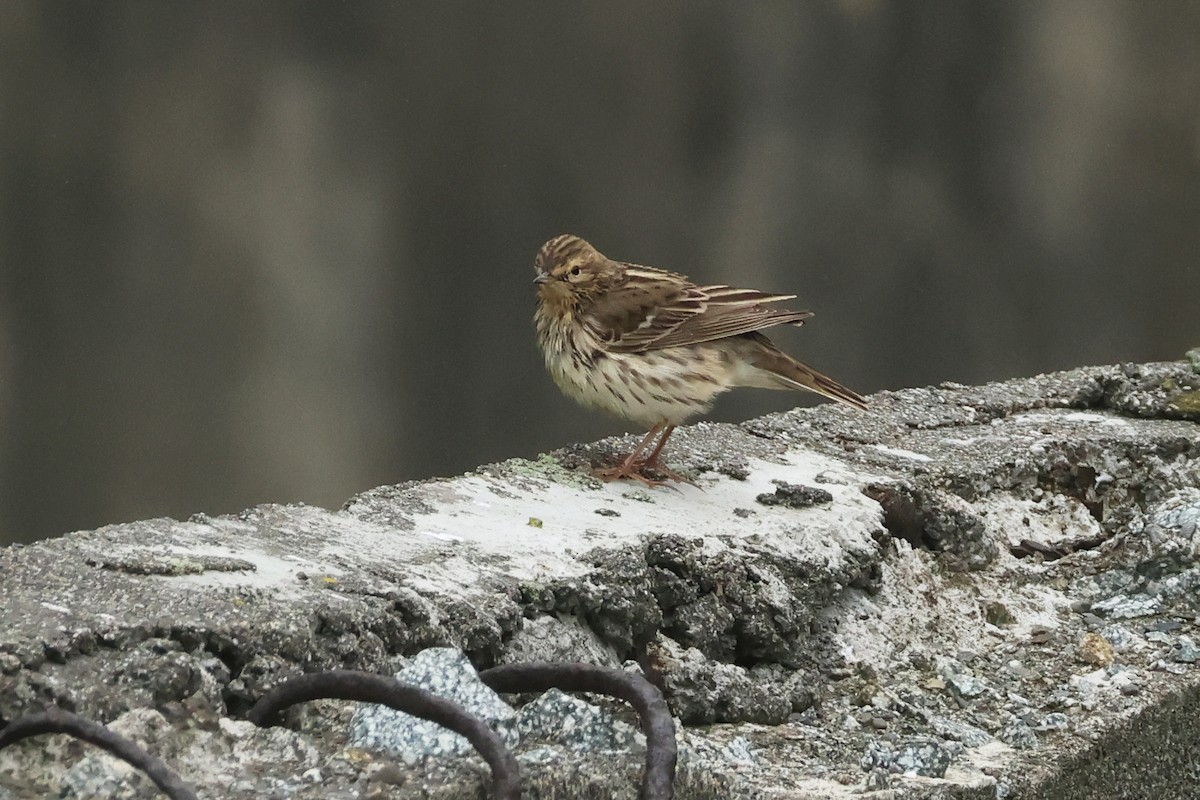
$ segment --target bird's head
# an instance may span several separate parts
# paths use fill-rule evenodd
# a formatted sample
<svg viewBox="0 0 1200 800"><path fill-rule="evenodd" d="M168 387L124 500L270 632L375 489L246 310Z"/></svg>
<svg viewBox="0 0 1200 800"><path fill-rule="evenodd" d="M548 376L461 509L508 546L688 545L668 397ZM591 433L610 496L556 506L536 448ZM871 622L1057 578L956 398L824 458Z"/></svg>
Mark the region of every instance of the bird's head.
<svg viewBox="0 0 1200 800"><path fill-rule="evenodd" d="M586 241L574 235L563 234L548 241L541 247L534 262L535 278L539 301L550 305L577 306L602 291L620 276L622 269L620 265L604 256Z"/></svg>

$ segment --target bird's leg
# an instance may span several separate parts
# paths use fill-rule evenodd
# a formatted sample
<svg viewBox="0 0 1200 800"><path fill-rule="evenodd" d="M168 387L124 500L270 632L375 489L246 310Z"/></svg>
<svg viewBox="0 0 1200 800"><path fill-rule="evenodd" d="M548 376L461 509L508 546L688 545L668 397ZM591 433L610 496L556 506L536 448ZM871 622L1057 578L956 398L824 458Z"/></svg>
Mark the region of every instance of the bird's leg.
<svg viewBox="0 0 1200 800"><path fill-rule="evenodd" d="M676 425L668 425L654 449L649 456L640 463L640 468L644 470L648 468L665 476L669 479L679 482L693 483L692 480L674 471L659 459L667 440L675 429Z"/></svg>
<svg viewBox="0 0 1200 800"><path fill-rule="evenodd" d="M654 425L637 446L619 465L609 468L593 469L593 475L603 480L608 481L630 478L641 481L651 488L663 484L663 481L654 481L641 473L646 461L638 458L656 435L666 427L666 421ZM654 448L655 457L660 452L662 446Z"/></svg>
<svg viewBox="0 0 1200 800"><path fill-rule="evenodd" d="M675 429L676 425L668 425L665 429L652 452L643 462L646 465L657 465L659 457L667 441Z"/></svg>
<svg viewBox="0 0 1200 800"><path fill-rule="evenodd" d="M651 478L644 473L647 468L665 476L670 480L692 483L689 479L673 471L660 461L659 457L676 426L669 425L664 421L655 425L632 452L616 467L594 470L595 476L607 481L630 478L643 482L650 488L662 485L666 482ZM662 434L650 455L642 460L638 458L660 430Z"/></svg>

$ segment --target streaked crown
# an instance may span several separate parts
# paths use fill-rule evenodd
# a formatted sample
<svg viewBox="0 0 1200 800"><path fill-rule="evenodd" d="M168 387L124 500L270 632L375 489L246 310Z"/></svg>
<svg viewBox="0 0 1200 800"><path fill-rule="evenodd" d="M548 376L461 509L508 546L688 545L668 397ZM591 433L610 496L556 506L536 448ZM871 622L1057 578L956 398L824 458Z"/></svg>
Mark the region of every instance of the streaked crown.
<svg viewBox="0 0 1200 800"><path fill-rule="evenodd" d="M604 258L591 244L579 237L571 234L562 234L547 241L540 249L535 259L534 268L536 273L546 275L550 278L562 278L576 268L585 266Z"/></svg>

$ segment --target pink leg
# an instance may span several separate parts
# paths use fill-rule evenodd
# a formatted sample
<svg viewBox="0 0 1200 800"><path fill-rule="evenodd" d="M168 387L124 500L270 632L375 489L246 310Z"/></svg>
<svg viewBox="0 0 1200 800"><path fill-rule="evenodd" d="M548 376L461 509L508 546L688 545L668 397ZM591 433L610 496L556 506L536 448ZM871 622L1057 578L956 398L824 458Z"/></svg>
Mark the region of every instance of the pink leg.
<svg viewBox="0 0 1200 800"><path fill-rule="evenodd" d="M606 481L625 479L636 479L651 488L663 485L666 481L657 480L646 475L644 471L648 468L665 475L670 480L691 482L684 477L666 467L658 458L675 427L664 421L655 425L632 452L616 467L592 470L594 475ZM661 430L662 434L652 452L647 458L639 459L640 455Z"/></svg>

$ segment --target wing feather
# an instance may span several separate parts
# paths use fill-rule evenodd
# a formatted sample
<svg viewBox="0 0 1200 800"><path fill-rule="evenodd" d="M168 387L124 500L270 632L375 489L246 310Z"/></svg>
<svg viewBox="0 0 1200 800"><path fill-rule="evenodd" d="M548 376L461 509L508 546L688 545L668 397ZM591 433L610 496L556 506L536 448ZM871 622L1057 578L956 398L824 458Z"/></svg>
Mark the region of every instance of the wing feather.
<svg viewBox="0 0 1200 800"><path fill-rule="evenodd" d="M795 299L795 295L780 295L722 285L696 286L681 275L638 265L625 265L625 282L611 288L589 309L597 330L605 341L607 349L614 352L642 352L699 343L747 333L782 324L799 325L812 316L811 312L771 308L769 304Z"/></svg>

